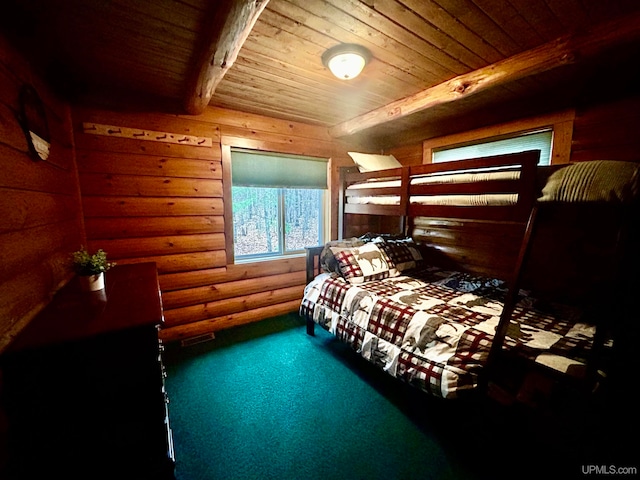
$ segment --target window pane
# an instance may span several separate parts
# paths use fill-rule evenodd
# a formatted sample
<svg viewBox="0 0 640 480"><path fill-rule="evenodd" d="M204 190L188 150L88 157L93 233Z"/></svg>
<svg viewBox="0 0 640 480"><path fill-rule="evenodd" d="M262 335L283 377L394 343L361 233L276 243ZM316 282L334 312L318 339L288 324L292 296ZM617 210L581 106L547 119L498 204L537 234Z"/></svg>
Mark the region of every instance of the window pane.
<svg viewBox="0 0 640 480"><path fill-rule="evenodd" d="M312 189L284 189L285 203L285 244L287 252L299 251L303 249L307 246L315 246L321 243L322 234L321 230L322 224L322 190Z"/></svg>
<svg viewBox="0 0 640 480"><path fill-rule="evenodd" d="M552 130L546 130L529 133L510 138L498 140L488 141L471 145L441 149L433 152L433 163L479 157L521 152L528 150L541 150L539 165L550 165L551 148L552 144L553 134Z"/></svg>
<svg viewBox="0 0 640 480"><path fill-rule="evenodd" d="M233 186L232 195L234 235L234 248L236 257L252 255L264 255L280 253L279 236L279 213L278 188L239 187Z"/></svg>

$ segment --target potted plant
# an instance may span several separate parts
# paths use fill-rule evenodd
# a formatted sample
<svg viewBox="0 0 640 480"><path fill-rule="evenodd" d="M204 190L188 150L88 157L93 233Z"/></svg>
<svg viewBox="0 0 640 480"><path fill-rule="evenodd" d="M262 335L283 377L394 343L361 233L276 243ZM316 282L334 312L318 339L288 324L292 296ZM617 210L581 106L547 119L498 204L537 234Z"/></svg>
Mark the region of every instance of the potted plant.
<svg viewBox="0 0 640 480"><path fill-rule="evenodd" d="M79 250L72 253L72 263L73 269L78 275L83 289L89 291L96 291L104 288L104 273L116 264L107 260L107 254L101 249L97 250L94 254L90 254L82 245Z"/></svg>

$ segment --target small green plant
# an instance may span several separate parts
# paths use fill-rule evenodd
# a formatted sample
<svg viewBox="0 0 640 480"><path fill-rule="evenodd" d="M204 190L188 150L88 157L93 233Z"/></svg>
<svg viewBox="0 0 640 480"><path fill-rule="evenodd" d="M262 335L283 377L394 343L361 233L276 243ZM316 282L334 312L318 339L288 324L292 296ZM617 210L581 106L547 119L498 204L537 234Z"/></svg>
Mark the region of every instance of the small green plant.
<svg viewBox="0 0 640 480"><path fill-rule="evenodd" d="M81 245L81 249L71 254L72 260L72 265L75 272L79 275L85 276L94 275L105 272L115 265L115 262L109 262L107 259L107 254L101 249L97 250L93 255L89 254L87 250Z"/></svg>

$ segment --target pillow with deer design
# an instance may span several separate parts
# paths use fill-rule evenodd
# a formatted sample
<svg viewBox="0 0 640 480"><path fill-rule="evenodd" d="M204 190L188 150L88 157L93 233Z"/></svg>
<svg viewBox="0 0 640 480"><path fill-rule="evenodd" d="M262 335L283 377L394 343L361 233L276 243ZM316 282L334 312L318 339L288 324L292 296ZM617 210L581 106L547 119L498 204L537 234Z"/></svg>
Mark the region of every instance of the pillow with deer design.
<svg viewBox="0 0 640 480"><path fill-rule="evenodd" d="M423 259L418 247L412 238L409 237L400 239L378 237L372 241L379 246L382 251L384 251L394 264L399 274L404 271L414 268L421 263Z"/></svg>
<svg viewBox="0 0 640 480"><path fill-rule="evenodd" d="M320 256L320 263L323 271L326 272L334 273L341 275L340 269L335 257L335 251L364 245L367 241L359 238L353 237L346 239L329 241L325 244Z"/></svg>
<svg viewBox="0 0 640 480"><path fill-rule="evenodd" d="M397 276L399 274L394 264L384 251L379 248L375 243L368 243L359 247L347 248L331 248L340 269L342 275L349 283L356 284Z"/></svg>

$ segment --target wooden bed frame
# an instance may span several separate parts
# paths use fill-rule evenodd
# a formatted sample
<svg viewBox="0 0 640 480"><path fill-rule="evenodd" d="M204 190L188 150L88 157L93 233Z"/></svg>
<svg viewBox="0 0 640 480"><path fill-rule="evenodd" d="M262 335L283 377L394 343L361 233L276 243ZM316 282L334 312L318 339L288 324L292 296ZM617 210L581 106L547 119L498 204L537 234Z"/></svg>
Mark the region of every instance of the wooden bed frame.
<svg viewBox="0 0 640 480"><path fill-rule="evenodd" d="M523 153L436 164L413 166L369 173L343 172L341 186L340 231L345 239L354 235L349 232L349 220L359 215L397 217L401 220L399 231L391 232L370 231L377 233L397 233L412 237L421 246L427 263L450 270L466 272L504 280L508 288L503 309L492 346L483 382L492 376L495 364L501 356L502 347L516 302L518 291L524 280L534 285L548 278L571 272L575 265L550 265L546 260L542 275L538 272L531 278L523 279L523 269L531 252L532 239L538 227L536 220L540 210L535 200L540 188L536 180L539 151L532 151ZM411 179L417 176L437 172L455 173L455 171L517 164L520 174L519 179L468 183L425 185L411 185ZM418 205L411 202L413 195L446 194L481 194L499 192L518 193L518 200L514 205L469 207L434 205ZM366 188L353 192L347 189L348 185L372 178L385 178L402 179L399 186L385 189L383 194L392 194L401 197L398 205L353 204L347 203L347 197L360 195L367 196L380 194L382 190L375 188ZM324 246L307 248L307 283L323 270L319 259ZM617 220L606 227L608 237L605 255L619 250L620 224ZM544 256L544 249L556 240L546 238L547 243L538 240L534 254L538 263ZM547 222L549 216L554 217L556 213L549 213L550 208L542 206L541 217ZM597 333L593 354L597 354L598 346L603 340L603 334ZM307 333L313 335L315 323L307 318ZM592 224L586 219L587 229L597 230L598 224ZM620 254L614 253L613 258L619 264ZM608 218L606 213L600 218Z"/></svg>
<svg viewBox="0 0 640 480"><path fill-rule="evenodd" d="M380 215L401 217L404 231L398 233L410 236L422 247L426 262L440 267L482 275L503 280L516 292L530 236L531 220L535 213L534 204L536 189L536 168L540 152L536 150L519 153L434 164L427 164L366 173L343 172L341 186L341 227L347 215ZM515 166L520 174L517 179L445 184L411 185L412 179L425 174L442 173L449 174L510 166ZM439 195L444 194L467 195L496 194L494 193L518 193L517 202L511 205L474 206L420 205L410 202L414 195ZM387 195L400 195L399 205L350 204L346 201L349 196L372 196L382 194ZM382 189L376 188L366 188L353 192L348 191L348 186L354 183L373 179L401 179L401 186ZM321 272L320 257L323 247L307 247L307 283ZM504 334L513 305L506 304L504 310ZM314 322L307 319L307 332L312 335L314 330ZM515 305L515 292L509 300Z"/></svg>

